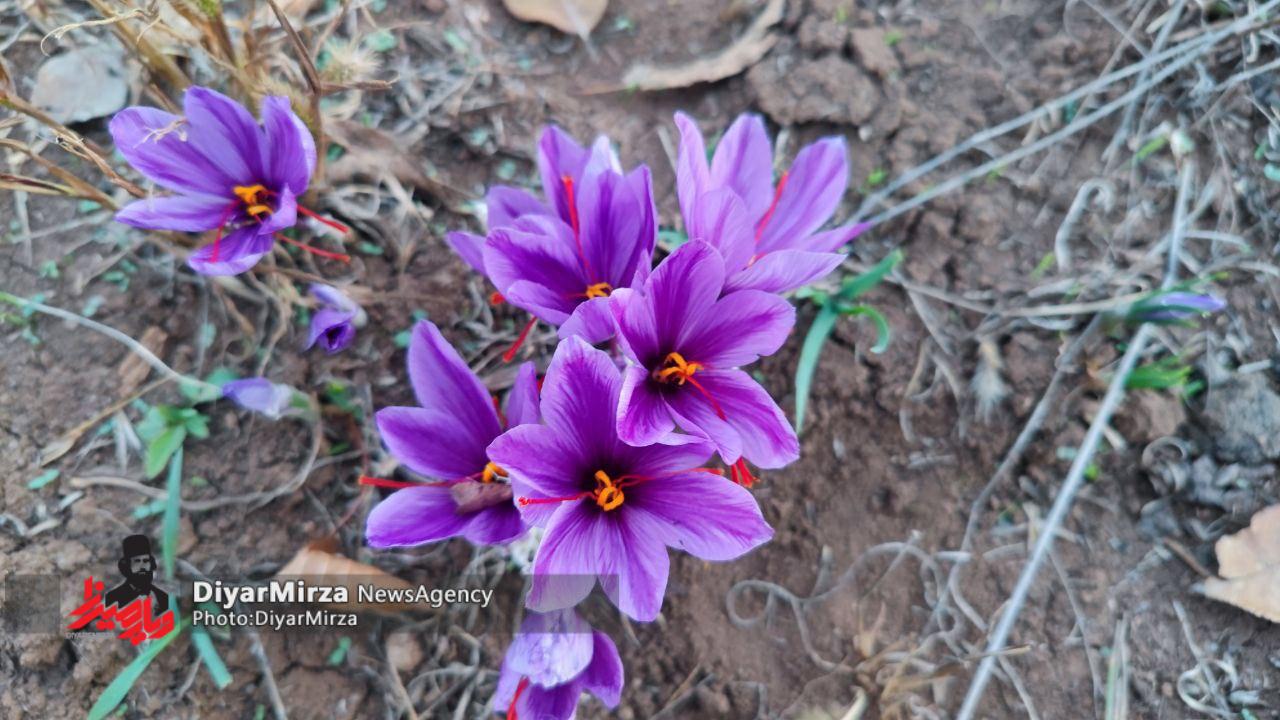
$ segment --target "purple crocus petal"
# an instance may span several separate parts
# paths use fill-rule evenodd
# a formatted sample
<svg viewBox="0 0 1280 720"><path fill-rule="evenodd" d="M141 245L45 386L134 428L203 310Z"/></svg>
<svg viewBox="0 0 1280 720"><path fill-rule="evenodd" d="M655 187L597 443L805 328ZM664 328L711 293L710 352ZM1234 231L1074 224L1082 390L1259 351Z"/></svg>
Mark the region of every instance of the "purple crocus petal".
<svg viewBox="0 0 1280 720"><path fill-rule="evenodd" d="M504 300L509 304L530 313L538 319L554 326L561 325L569 320L573 307L567 307L564 295L545 286L531 281L521 280L507 287L502 293Z"/></svg>
<svg viewBox="0 0 1280 720"><path fill-rule="evenodd" d="M725 276L723 259L713 247L701 241L693 241L681 246L656 268L643 289L645 296L652 304L652 313L655 320L659 348L683 348L689 336L702 324L704 316L721 292Z"/></svg>
<svg viewBox="0 0 1280 720"><path fill-rule="evenodd" d="M692 217L696 209L696 199L711 188L705 144L701 133L693 119L683 113L677 112L674 119L680 135L676 172L678 198L683 218Z"/></svg>
<svg viewBox="0 0 1280 720"><path fill-rule="evenodd" d="M577 336L582 338L591 344L603 343L614 336L616 328L609 298L599 297L587 300L579 304L559 328L558 334L561 339Z"/></svg>
<svg viewBox="0 0 1280 720"><path fill-rule="evenodd" d="M653 193L651 172L647 166L641 165L626 175L626 182L635 196L641 200L642 206L641 228L639 233L640 243L640 252L637 258L635 273L629 284L633 286L646 279L651 268L653 251L656 246L658 223L658 217L655 198Z"/></svg>
<svg viewBox="0 0 1280 720"><path fill-rule="evenodd" d="M584 471L574 449L573 444L565 435L544 425L525 424L512 428L494 440L487 449L489 459L508 472L513 493L516 497L539 498L564 497L574 495L581 490L578 480ZM518 507L527 523L540 527L546 526L560 506L552 503L534 503Z"/></svg>
<svg viewBox="0 0 1280 720"><path fill-rule="evenodd" d="M312 283L309 287L309 293L320 302L328 307L354 316L360 311L360 307L344 293L336 287L321 283Z"/></svg>
<svg viewBox="0 0 1280 720"><path fill-rule="evenodd" d="M492 229L510 225L519 217L526 215L546 215L551 213L546 205L525 190L506 186L493 186L486 195L488 227Z"/></svg>
<svg viewBox="0 0 1280 720"><path fill-rule="evenodd" d="M243 409L260 413L271 419L278 419L291 405L294 391L290 386L271 382L264 378L256 377L227 382L222 387L223 397L231 400Z"/></svg>
<svg viewBox="0 0 1280 720"><path fill-rule="evenodd" d="M742 370L714 370L698 373L697 378L708 395L716 400L726 417L722 420L707 397L694 388L669 395L668 402L683 428L687 421L716 442L722 459L727 463L733 463L741 456L760 468L780 468L796 460L799 455L799 445L794 431L777 405L765 389Z"/></svg>
<svg viewBox="0 0 1280 720"><path fill-rule="evenodd" d="M461 477L477 472L486 465L485 448L502 430L490 394L453 347L448 343L433 323L423 320L416 324L411 335L407 360L410 380L419 403L422 407L446 417L455 428L449 435L463 446L451 450L468 459L469 464L454 473L419 472L436 477L450 479ZM428 437L419 441L433 441ZM405 459L393 452L399 460Z"/></svg>
<svg viewBox="0 0 1280 720"><path fill-rule="evenodd" d="M783 293L816 282L837 268L846 256L842 254L789 249L772 251L759 258L747 268L729 277L725 284L725 293L748 289L771 293Z"/></svg>
<svg viewBox="0 0 1280 720"><path fill-rule="evenodd" d="M748 490L728 480L703 473L691 472L665 477L660 481L643 483L628 490L627 501L661 519L659 535L667 545L708 561L726 561L735 559L772 538L773 530L764 519L756 500Z"/></svg>
<svg viewBox="0 0 1280 720"><path fill-rule="evenodd" d="M475 473L486 465L485 444L477 445L475 437L461 424L456 416L440 410L411 407L389 407L376 412L375 419L382 439L392 456L412 471L428 477L453 479L466 477Z"/></svg>
<svg viewBox="0 0 1280 720"><path fill-rule="evenodd" d="M277 201L274 212L263 222L257 226L258 233L269 236L291 227L297 222L297 209L296 196L288 186L281 188L276 197Z"/></svg>
<svg viewBox="0 0 1280 720"><path fill-rule="evenodd" d="M844 225L836 228L811 235L804 243L804 249L821 253L834 252L846 245L871 227L871 222L858 222Z"/></svg>
<svg viewBox="0 0 1280 720"><path fill-rule="evenodd" d="M535 557L529 592L526 599L526 606L536 611L545 612L573 607L586 598L595 584L597 577L617 572L614 554L632 549L620 550L617 521L593 506L589 507L583 503L563 503L555 511Z"/></svg>
<svg viewBox="0 0 1280 720"><path fill-rule="evenodd" d="M497 505L493 505L469 514L467 524L461 536L475 545L498 545L512 542L524 534L528 528L514 503L507 502Z"/></svg>
<svg viewBox="0 0 1280 720"><path fill-rule="evenodd" d="M265 176L263 165L262 134L257 122L244 107L222 94L204 87L194 86L187 89L184 98L184 113L190 126L189 141L200 153L220 167L223 174L233 180L235 185L253 185Z"/></svg>
<svg viewBox="0 0 1280 720"><path fill-rule="evenodd" d="M469 523L471 517L456 513L456 505L448 487L422 486L398 490L379 502L369 514L366 525L366 538L369 545L375 548L385 548L417 545L434 542L461 535Z"/></svg>
<svg viewBox="0 0 1280 720"><path fill-rule="evenodd" d="M504 715L508 713L519 686L523 678L508 666L508 662L504 659L494 693L491 700L491 708L493 712Z"/></svg>
<svg viewBox="0 0 1280 720"><path fill-rule="evenodd" d="M646 447L633 449L631 453L634 473L647 476L662 476L685 471L702 466L715 452L715 444L702 437L677 433L670 433Z"/></svg>
<svg viewBox="0 0 1280 720"><path fill-rule="evenodd" d="M533 683L529 685L516 703L516 717L540 720L574 720L581 693L581 685L576 681L546 689Z"/></svg>
<svg viewBox="0 0 1280 720"><path fill-rule="evenodd" d="M539 395L536 366L531 362L526 362L519 367L515 380L506 397L504 413L508 427L540 422Z"/></svg>
<svg viewBox="0 0 1280 720"><path fill-rule="evenodd" d="M766 218L757 248L760 254L795 246L819 228L831 217L843 196L848 184L848 166L844 138L833 137L818 141L801 150L788 172L785 185L771 214Z"/></svg>
<svg viewBox="0 0 1280 720"><path fill-rule="evenodd" d="M736 119L717 144L710 168L710 186L729 188L741 198L753 226L761 219L771 205L773 197L773 150L763 121L757 114L743 114Z"/></svg>
<svg viewBox="0 0 1280 720"><path fill-rule="evenodd" d="M616 521L609 536L614 544L589 548L590 552L601 553L600 547L607 547L619 556L613 560L613 572L600 573L600 584L605 593L617 608L632 619L642 622L654 621L660 612L669 574L669 556L666 548L660 539L663 530L662 523L654 516L644 512L641 507L632 507L626 515L625 521ZM610 513L599 513L607 518Z"/></svg>
<svg viewBox="0 0 1280 720"><path fill-rule="evenodd" d="M463 260L473 269L482 274L486 274L483 259L483 250L486 241L485 237L465 232L455 231L446 234L446 241Z"/></svg>
<svg viewBox="0 0 1280 720"><path fill-rule="evenodd" d="M607 707L613 709L618 705L624 681L624 671L621 659L615 644L604 632L593 631L593 650L591 662L580 677L583 689L591 693Z"/></svg>
<svg viewBox="0 0 1280 720"><path fill-rule="evenodd" d="M587 276L591 283L606 282L613 287L622 287L633 278L637 265L648 258L652 248L651 238L645 238L642 231L653 224L647 216L650 207L643 197L633 192L631 184L619 173L607 168L611 152L606 143L602 149L598 144L593 150L593 158L585 169L580 188L576 190L578 233L575 243L580 244Z"/></svg>
<svg viewBox="0 0 1280 720"><path fill-rule="evenodd" d="M702 240L716 249L723 258L726 269L731 272L746 267L755 251L755 238L754 227L743 201L734 191L727 188L717 188L707 192L697 198L691 215L686 216L689 240Z"/></svg>
<svg viewBox="0 0 1280 720"><path fill-rule="evenodd" d="M659 339L657 333L657 322L654 316L653 304L643 295L630 289L614 290L610 297L610 308L613 314L619 343L624 355L636 363L645 364L657 358L659 351Z"/></svg>
<svg viewBox="0 0 1280 720"><path fill-rule="evenodd" d="M657 384L650 382L650 373L646 368L636 365L629 365L624 371L622 388L617 411L617 434L622 441L633 446L649 446L674 430L674 420Z"/></svg>
<svg viewBox="0 0 1280 720"><path fill-rule="evenodd" d="M483 251L483 264L490 278L507 300L515 304L510 291L517 282L527 281L545 288L546 292L538 294L538 305L548 307L566 315L570 314L589 284L583 272L570 228L558 222L544 225L545 233L532 233L509 228L498 229L491 233Z"/></svg>
<svg viewBox="0 0 1280 720"><path fill-rule="evenodd" d="M563 177L568 177L576 181L580 176L588 158L588 152L570 136L557 127L549 126L544 131L538 145L538 164L545 195L552 209L564 222L569 222L570 216L566 189L563 182Z"/></svg>
<svg viewBox="0 0 1280 720"><path fill-rule="evenodd" d="M703 323L682 347L689 357L713 368L734 368L747 365L762 357L772 355L782 346L795 323L795 309L786 299L774 294L753 290L742 290L725 295L715 302Z"/></svg>
<svg viewBox="0 0 1280 720"><path fill-rule="evenodd" d="M129 164L150 180L168 189L184 193L226 197L228 201L234 200L229 190L239 180L226 175L222 168L203 155L189 140L190 128L183 118L154 108L144 107L129 107L115 115L109 125L115 146Z"/></svg>
<svg viewBox="0 0 1280 720"><path fill-rule="evenodd" d="M586 671L593 659L594 641L592 627L571 608L546 613L528 613L506 652L504 666L534 683L544 687L552 687L570 682Z"/></svg>
<svg viewBox="0 0 1280 720"><path fill-rule="evenodd" d="M216 243L218 249L216 261L214 257L215 243L209 243L191 253L187 261L189 266L196 272L206 275L235 275L246 271L252 267L265 255L270 252L273 242L271 236L261 234L258 227L248 226L233 231Z"/></svg>
<svg viewBox="0 0 1280 720"><path fill-rule="evenodd" d="M621 384L620 370L608 355L593 348L579 337L563 340L558 346L544 378L541 406L544 421L549 428L563 434L564 441L574 444L574 455L583 458L609 458L618 443L615 430L617 400Z"/></svg>
<svg viewBox="0 0 1280 720"><path fill-rule="evenodd" d="M131 202L115 214L115 220L130 226L147 229L199 232L221 227L230 216L234 205L225 198L202 195L175 195L163 197L149 197Z"/></svg>
<svg viewBox="0 0 1280 720"><path fill-rule="evenodd" d="M263 160L266 180L275 187L288 187L295 196L305 193L316 164L316 149L313 137L304 122L292 111L289 98L280 96L268 96L261 102L261 116L265 139Z"/></svg>
<svg viewBox="0 0 1280 720"><path fill-rule="evenodd" d="M308 338L303 350L312 348L318 341L328 354L336 353L350 345L355 336L355 329L353 323L354 314L330 308L323 308L313 314L310 322Z"/></svg>

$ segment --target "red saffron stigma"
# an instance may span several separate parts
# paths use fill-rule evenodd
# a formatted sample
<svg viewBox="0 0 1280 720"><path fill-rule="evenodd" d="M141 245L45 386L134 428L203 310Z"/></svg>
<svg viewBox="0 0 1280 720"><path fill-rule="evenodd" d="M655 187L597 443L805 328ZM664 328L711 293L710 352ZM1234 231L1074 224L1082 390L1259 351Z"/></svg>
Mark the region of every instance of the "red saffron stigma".
<svg viewBox="0 0 1280 720"><path fill-rule="evenodd" d="M756 233L756 242L758 243L761 238L766 227L777 208L780 199L788 179L789 171L782 173L780 178L771 204L757 226Z"/></svg>
<svg viewBox="0 0 1280 720"><path fill-rule="evenodd" d="M491 306L496 306L500 305L506 301L504 297L499 291L495 291L490 294L488 301Z"/></svg>
<svg viewBox="0 0 1280 720"><path fill-rule="evenodd" d="M298 205L296 209L305 216L313 219L344 234L350 234L350 228L338 222L321 216L313 211L302 206Z"/></svg>
<svg viewBox="0 0 1280 720"><path fill-rule="evenodd" d="M517 503L521 506L525 506L541 504L550 504L575 501L591 496L592 491L585 491L576 495L557 497L535 498L526 497L522 496L517 498Z"/></svg>
<svg viewBox="0 0 1280 720"><path fill-rule="evenodd" d="M358 480L358 484L363 485L393 489L400 489L416 487L437 487L448 486L452 484L448 482L411 482L360 475Z"/></svg>
<svg viewBox="0 0 1280 720"><path fill-rule="evenodd" d="M327 251L306 244L288 237L280 232L275 234L276 239L295 246L318 256L349 263L351 259L349 255Z"/></svg>
<svg viewBox="0 0 1280 720"><path fill-rule="evenodd" d="M700 382L691 375L686 380L691 384L711 403L714 410L719 418L727 421L727 417L724 411L716 400L711 394Z"/></svg>
<svg viewBox="0 0 1280 720"><path fill-rule="evenodd" d="M521 332L516 340L513 344L503 355L503 360L508 363L512 362L520 348L527 338L537 321L536 317L533 316Z"/></svg>
<svg viewBox="0 0 1280 720"><path fill-rule="evenodd" d="M507 713L506 720L518 720L516 705L519 699L528 686L531 681L526 677L522 677L518 684Z"/></svg>
<svg viewBox="0 0 1280 720"><path fill-rule="evenodd" d="M590 282L594 284L594 274L585 254L580 232L580 225L575 196L574 182L571 176L563 175L560 179L565 190L571 225L580 258L583 263L584 269Z"/></svg>
<svg viewBox="0 0 1280 720"><path fill-rule="evenodd" d="M748 467L744 458L740 457L731 467L731 480L736 483L744 487L749 488L754 484L755 480Z"/></svg>

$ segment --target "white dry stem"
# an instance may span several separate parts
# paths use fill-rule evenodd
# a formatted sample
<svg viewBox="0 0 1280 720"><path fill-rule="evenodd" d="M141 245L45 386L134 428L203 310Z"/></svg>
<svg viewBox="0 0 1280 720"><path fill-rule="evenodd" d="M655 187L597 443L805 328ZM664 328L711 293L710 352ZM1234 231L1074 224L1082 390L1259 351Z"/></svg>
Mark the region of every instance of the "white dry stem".
<svg viewBox="0 0 1280 720"><path fill-rule="evenodd" d="M1009 388L1002 378L1003 363L996 343L989 337L981 337L978 342L978 361L976 370L969 386L974 398L976 415L984 422L989 422L994 412L1009 394Z"/></svg>

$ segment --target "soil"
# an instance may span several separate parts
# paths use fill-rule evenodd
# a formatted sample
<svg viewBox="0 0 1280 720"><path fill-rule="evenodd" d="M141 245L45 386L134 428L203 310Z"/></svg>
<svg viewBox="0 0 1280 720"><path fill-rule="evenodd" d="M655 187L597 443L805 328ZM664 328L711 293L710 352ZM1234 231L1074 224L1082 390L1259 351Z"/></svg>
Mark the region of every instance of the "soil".
<svg viewBox="0 0 1280 720"><path fill-rule="evenodd" d="M261 642L285 708L293 718L399 718L406 687L421 717L484 717L521 581L460 541L396 554L364 549L360 528L376 496L353 481L379 460L372 410L412 403L396 335L425 313L497 387L511 380L499 356L523 322L515 312L486 305L489 289L444 244L445 229L479 227L461 198L478 198L489 183L535 183L532 149L541 126L554 121L583 140L605 132L619 145L624 164L649 164L664 225L675 223L672 113L684 109L710 134L744 111L763 112L789 157L805 142L834 132L849 139L853 171L845 218L883 175L891 179L966 138L1098 77L1121 41L1107 21L1081 3L853 3L846 0L791 0L770 54L735 78L693 88L645 94L584 92L613 84L633 62L683 63L711 54L740 34L760 5L742 0L671 3L614 0L589 44L511 18L497 1L394 3L371 17L398 39L383 68L400 79L392 93L363 95L363 121L409 140L393 148L414 166L380 190L381 214L360 213L368 198L349 188L378 180L365 165L315 195L382 253L357 253L350 267L285 257L238 284L194 281L164 248L106 220L0 247L0 289L77 311L93 301L95 320L142 339L172 367L196 375L223 366L293 384L326 402L322 459L299 490L268 502L184 513L181 576L267 578L313 539L336 535L343 553L415 582L492 581L500 588L498 608L372 618L336 661L337 633L261 633ZM978 510L971 560L960 585L966 610L937 625L938 580L954 565L973 503L1013 444L1054 375L1056 358L1085 324L1000 320L897 285L882 284L864 299L885 313L894 334L887 352L876 355L872 326L844 320L822 354L798 463L764 475L754 490L777 537L744 559L719 565L676 554L662 619L650 625L626 624L598 602L588 612L620 645L628 678L617 718L841 718L863 692L871 699L866 717L943 717L957 709L982 647L1100 399L1120 340L1095 335L1022 461ZM1199 717L1178 697L1179 678L1197 666L1196 652L1231 663L1237 691L1258 692L1254 717L1280 717L1280 634L1274 625L1193 594L1198 575L1177 550L1212 569L1212 539L1244 525L1255 509L1277 501L1274 368L1218 382L1188 405L1167 391L1133 393L1033 592L982 708L982 717L1101 718L1107 667L1125 625L1132 718ZM63 614L72 610L71 580L112 566L124 533L159 534L160 516L133 517L149 499L125 488L75 484L77 477L141 477L138 459L120 469L113 434L90 432L54 464L60 478L35 490L42 448L143 387L123 345L83 328L37 316L32 343L11 323L0 342L0 551L5 572L64 575ZM1112 121L875 229L858 240L853 261L868 266L897 246L906 252L901 281L944 291L976 305L1051 304L1062 294L1025 299L1058 273L1039 271L1080 184L1096 174L1116 125ZM79 717L134 654L122 643L92 637L0 636L0 718ZM211 407L211 438L186 444L187 500L262 493L290 482L309 457L310 430L298 421L268 422L220 403ZM218 691L185 640L160 655L128 698L124 718L249 718L271 702L252 636L239 631L217 641L234 683ZM1082 222L1073 246L1079 267L1134 261L1165 232L1178 172L1167 153L1139 167L1142 222L1129 223L1121 203ZM370 320L351 349L335 356L298 352L306 325L260 299L312 274L359 283ZM1232 310L1192 330L1166 330L1169 343L1219 338L1239 366L1274 357L1275 278L1240 271L1219 282ZM798 350L815 308L805 303L789 345L758 367L766 386L790 415ZM31 195L25 205L35 231L84 219L74 203ZM1007 390L984 416L969 388L984 361L984 343ZM40 55L30 36L6 53L14 78L30 78ZM1235 128L1221 151L1244 167L1256 146L1254 133ZM1266 126L1245 97L1232 95L1223 104L1255 130ZM1200 493L1230 470L1239 479L1229 502ZM1186 450L1173 460L1143 450L1168 436ZM544 363L554 345L546 332L533 336L531 355ZM106 147L110 138L98 121L77 127ZM166 385L145 395L151 404L181 400ZM1090 300L1121 293L1093 275ZM578 717L606 717L598 702L586 700ZM784 594L818 598L796 614Z"/></svg>

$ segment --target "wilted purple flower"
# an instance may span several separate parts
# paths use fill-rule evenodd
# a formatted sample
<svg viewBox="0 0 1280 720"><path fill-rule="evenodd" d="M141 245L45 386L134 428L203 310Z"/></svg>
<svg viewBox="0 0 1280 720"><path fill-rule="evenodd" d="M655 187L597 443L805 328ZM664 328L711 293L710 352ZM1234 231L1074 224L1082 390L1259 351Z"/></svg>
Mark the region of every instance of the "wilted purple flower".
<svg viewBox="0 0 1280 720"><path fill-rule="evenodd" d="M799 457L798 440L792 428L767 391L739 367L778 351L795 323L795 309L780 296L757 290L733 290L721 295L725 272L720 256L709 244L693 240L664 260L640 288L614 294L612 301L620 345L630 363L625 371L617 422L619 438L632 445L648 445L680 426L683 430L711 438L724 462L737 465L734 477L749 482L741 457L762 468L780 468Z"/></svg>
<svg viewBox="0 0 1280 720"><path fill-rule="evenodd" d="M609 708L617 707L624 680L622 661L614 643L606 634L596 631L571 608L544 614L532 613L526 617L505 656L492 704L493 710L512 720L569 720L574 717L581 693L588 691Z"/></svg>
<svg viewBox="0 0 1280 720"><path fill-rule="evenodd" d="M1168 291L1155 294L1132 305L1125 318L1131 322L1149 322L1165 324L1179 323L1191 320L1203 315L1223 310L1227 306L1225 301L1211 294L1199 294L1183 291Z"/></svg>
<svg viewBox="0 0 1280 720"><path fill-rule="evenodd" d="M595 343L612 337L613 328L605 300L614 289L629 286L648 271L656 238L656 223L649 170L642 166L624 175L607 138L600 137L588 152L555 127L546 130L539 148L539 163L547 200L545 204L520 189L497 187L489 193L489 237L452 232L447 240L466 261L493 281L501 298L560 329L560 337L579 335Z"/></svg>
<svg viewBox="0 0 1280 720"><path fill-rule="evenodd" d="M541 403L544 424L515 427L489 445L489 458L510 473L513 491L526 522L547 529L535 559L527 605L539 612L572 607L589 594L598 577L605 593L620 610L638 621L654 620L660 609L669 571L668 546L710 561L732 560L768 540L773 534L750 492L700 467L715 449L706 439L672 433L645 447L633 447L619 440L615 428L622 377L613 359L575 336L559 343L545 378Z"/></svg>
<svg viewBox="0 0 1280 720"><path fill-rule="evenodd" d="M414 327L408 351L408 371L420 407L389 407L375 414L379 431L391 455L412 472L438 480L424 484L361 477L361 483L400 489L379 503L368 516L366 533L369 544L376 547L415 545L460 536L476 544L498 544L513 540L526 530L519 511L514 504L506 470L486 458L485 448L508 427L539 421L537 380L533 363L523 364L507 397L505 417L496 407L496 401L432 323L423 320Z"/></svg>
<svg viewBox="0 0 1280 720"><path fill-rule="evenodd" d="M311 295L322 305L311 317L308 340L304 349L311 349L318 341L328 354L333 354L349 346L354 339L357 327L363 325L365 316L363 309L338 289L328 285L313 283L310 288Z"/></svg>
<svg viewBox="0 0 1280 720"><path fill-rule="evenodd" d="M295 392L293 388L287 385L274 383L263 377L253 377L227 382L222 387L223 397L229 399L244 409L260 413L272 420L278 419L290 408Z"/></svg>
<svg viewBox="0 0 1280 720"><path fill-rule="evenodd" d="M187 262L195 271L210 275L232 275L249 269L272 248L273 236L301 245L277 233L294 225L300 212L347 233L347 228L297 205L297 198L305 193L316 162L316 150L311 133L291 109L288 98L274 96L263 98L261 126L242 105L211 89L192 86L185 92L183 118L151 107L128 107L113 118L109 126L117 148L129 163L151 181L178 194L134 201L115 214L119 222L146 229L198 232L217 230L216 241L192 253ZM322 255L342 259L347 256L302 247Z"/></svg>
<svg viewBox="0 0 1280 720"><path fill-rule="evenodd" d="M704 140L694 120L680 112L675 119L681 138L677 169L678 197L690 239L701 239L713 245L724 257L729 270L725 290L750 289L779 293L814 282L832 271L844 258L835 252L866 229L866 223L851 224L824 231L818 231L833 215L848 186L848 166L844 138L827 137L803 148L774 186L773 179L773 150L761 118L747 113L739 117L722 137L708 166Z"/></svg>

